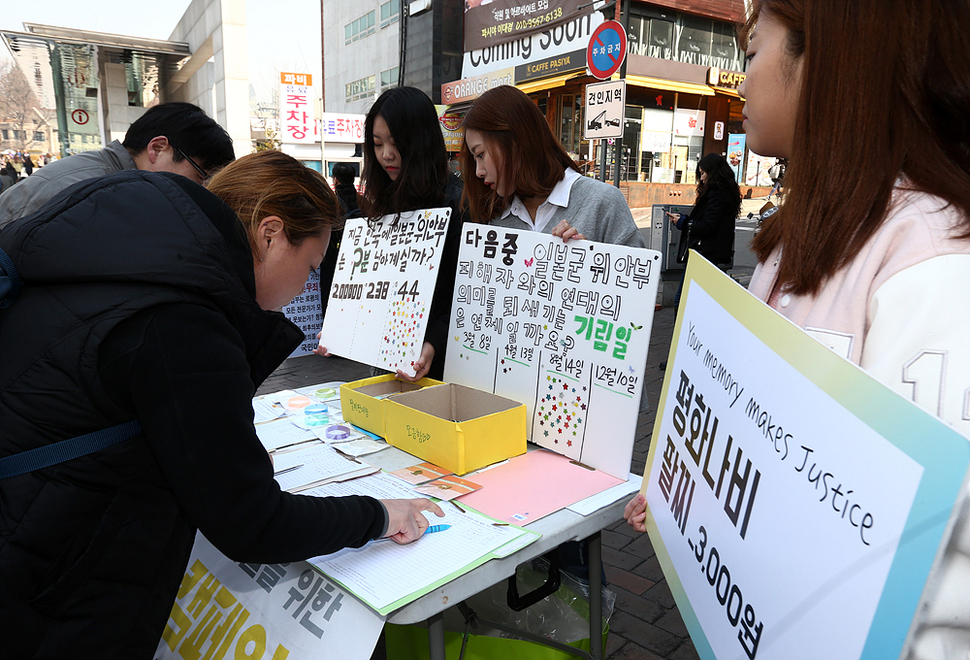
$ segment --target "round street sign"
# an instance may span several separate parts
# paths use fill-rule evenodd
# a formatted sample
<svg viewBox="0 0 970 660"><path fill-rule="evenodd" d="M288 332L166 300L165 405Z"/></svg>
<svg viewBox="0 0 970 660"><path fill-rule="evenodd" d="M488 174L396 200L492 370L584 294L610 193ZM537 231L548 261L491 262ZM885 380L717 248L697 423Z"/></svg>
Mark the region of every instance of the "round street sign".
<svg viewBox="0 0 970 660"><path fill-rule="evenodd" d="M614 20L603 22L596 28L591 36L587 49L586 56L587 67L593 76L599 79L607 79L620 68L627 53L627 36L622 24Z"/></svg>
<svg viewBox="0 0 970 660"><path fill-rule="evenodd" d="M72 112L71 116L74 122L80 125L86 124L89 120L89 115L85 110L81 109L77 109Z"/></svg>

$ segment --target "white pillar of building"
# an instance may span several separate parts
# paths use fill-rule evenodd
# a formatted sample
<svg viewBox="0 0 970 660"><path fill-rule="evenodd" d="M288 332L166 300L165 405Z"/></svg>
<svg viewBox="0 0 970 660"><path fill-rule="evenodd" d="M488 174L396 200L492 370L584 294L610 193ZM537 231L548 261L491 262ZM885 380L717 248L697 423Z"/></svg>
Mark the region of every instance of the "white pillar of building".
<svg viewBox="0 0 970 660"><path fill-rule="evenodd" d="M249 115L249 87L245 0L193 0L168 40L187 42L193 54L169 83L164 97L170 101L183 101L196 104L226 129L232 139L237 157L250 153L252 149Z"/></svg>

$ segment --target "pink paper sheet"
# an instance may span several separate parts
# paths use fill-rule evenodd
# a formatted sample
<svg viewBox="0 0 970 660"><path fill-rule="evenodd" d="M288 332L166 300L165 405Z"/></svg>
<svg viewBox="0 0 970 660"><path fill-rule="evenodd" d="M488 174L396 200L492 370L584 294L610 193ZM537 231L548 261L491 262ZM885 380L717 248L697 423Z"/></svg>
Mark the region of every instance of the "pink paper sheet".
<svg viewBox="0 0 970 660"><path fill-rule="evenodd" d="M578 466L562 455L544 450L535 450L511 459L504 465L468 476L483 488L463 496L458 501L492 517L517 525L526 525L542 517L618 484L622 481L605 473Z"/></svg>

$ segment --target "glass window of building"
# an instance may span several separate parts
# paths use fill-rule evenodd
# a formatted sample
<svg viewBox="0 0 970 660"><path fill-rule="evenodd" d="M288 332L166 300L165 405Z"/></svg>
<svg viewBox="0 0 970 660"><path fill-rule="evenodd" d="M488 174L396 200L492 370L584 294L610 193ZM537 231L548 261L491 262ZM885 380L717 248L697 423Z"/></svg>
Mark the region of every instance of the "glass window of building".
<svg viewBox="0 0 970 660"><path fill-rule="evenodd" d="M672 110L656 108L644 108L642 115L642 130L640 138L640 178L645 181L658 182L664 180L665 176L664 168L670 165L664 161L671 149L672 141L673 115ZM667 178L672 182L672 170Z"/></svg>
<svg viewBox="0 0 970 660"><path fill-rule="evenodd" d="M642 107L628 104L625 108L623 141L622 146L622 158L621 181L638 181L639 163L638 159L639 153L638 143L642 125Z"/></svg>
<svg viewBox="0 0 970 660"><path fill-rule="evenodd" d="M578 159L579 148L583 133L581 95L575 94L565 94L560 97L560 105L558 114L559 138L561 143L572 158Z"/></svg>
<svg viewBox="0 0 970 660"><path fill-rule="evenodd" d="M737 40L737 34L734 27L727 24L715 22L711 54L711 65L724 70L743 70L744 66Z"/></svg>
<svg viewBox="0 0 970 660"><path fill-rule="evenodd" d="M128 105L136 107L149 107L158 96L159 90L158 78L159 72L159 61L157 57L151 54L127 52L121 57L125 64L128 99Z"/></svg>
<svg viewBox="0 0 970 660"><path fill-rule="evenodd" d="M628 37L630 51L638 55L670 60L674 60L673 47L675 24L674 20L675 16L671 14L651 17L632 15L630 21L630 26Z"/></svg>
<svg viewBox="0 0 970 660"><path fill-rule="evenodd" d="M348 102L358 101L373 96L376 86L376 76L372 75L352 82L345 85L345 100Z"/></svg>
<svg viewBox="0 0 970 660"><path fill-rule="evenodd" d="M400 0L390 0L380 5L380 27L383 28L398 20L400 15Z"/></svg>
<svg viewBox="0 0 970 660"><path fill-rule="evenodd" d="M694 185L696 181L696 166L702 155L706 115L705 110L686 107L678 107L674 113L674 133L673 146L668 167L673 169L673 182Z"/></svg>
<svg viewBox="0 0 970 660"><path fill-rule="evenodd" d="M709 65L713 32L713 20L684 15L682 19L682 25L677 45L678 51L678 61L705 66Z"/></svg>
<svg viewBox="0 0 970 660"><path fill-rule="evenodd" d="M399 77L399 67L394 67L392 68L381 72L381 82L380 91L382 92L389 88L397 86Z"/></svg>
<svg viewBox="0 0 970 660"><path fill-rule="evenodd" d="M43 142L45 139L45 135L44 133L39 131L34 131L33 141L39 142Z"/></svg>
<svg viewBox="0 0 970 660"><path fill-rule="evenodd" d="M630 52L639 55L706 66L715 66L727 70L743 71L743 56L738 46L736 36L736 26L731 23L647 7L634 7L631 11L629 34Z"/></svg>
<svg viewBox="0 0 970 660"><path fill-rule="evenodd" d="M376 11L372 10L346 26L345 27L345 46L351 43L376 32Z"/></svg>

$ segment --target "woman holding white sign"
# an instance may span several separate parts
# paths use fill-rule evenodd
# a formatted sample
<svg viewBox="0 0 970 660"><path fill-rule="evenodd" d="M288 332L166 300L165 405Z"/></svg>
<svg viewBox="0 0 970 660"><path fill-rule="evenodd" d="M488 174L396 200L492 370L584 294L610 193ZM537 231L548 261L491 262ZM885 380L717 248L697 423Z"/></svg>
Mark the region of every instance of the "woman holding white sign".
<svg viewBox="0 0 970 660"><path fill-rule="evenodd" d="M749 147L760 154L787 158L786 197L780 211L768 220L752 244L760 262L748 289L790 320L900 394L917 402L970 437L970 203L970 40L970 3L898 0L757 0L741 36L747 52L747 76L738 91L745 98L744 125ZM970 655L970 529L966 496L941 565L930 578L918 611L909 653L916 658L956 658ZM643 529L643 501L640 495L627 506L626 519L636 528Z"/></svg>
<svg viewBox="0 0 970 660"><path fill-rule="evenodd" d="M418 210L450 206L451 212L421 355L414 365L414 377L398 370L398 378L413 381L429 376L436 379L442 379L452 298L457 267L461 226L469 218L461 208L462 181L450 171L443 135L434 105L425 93L414 87L401 87L385 90L369 110L365 120L364 164L361 177L362 190L361 207L364 216L373 219ZM317 354L328 355L325 347L314 350Z"/></svg>
<svg viewBox="0 0 970 660"><path fill-rule="evenodd" d="M514 87L500 86L488 91L476 100L464 119L465 139L460 156L461 168L472 221L517 229L537 231L569 239L583 239L633 247L646 247L622 193L614 186L583 176L552 131L538 107L526 94Z"/></svg>

